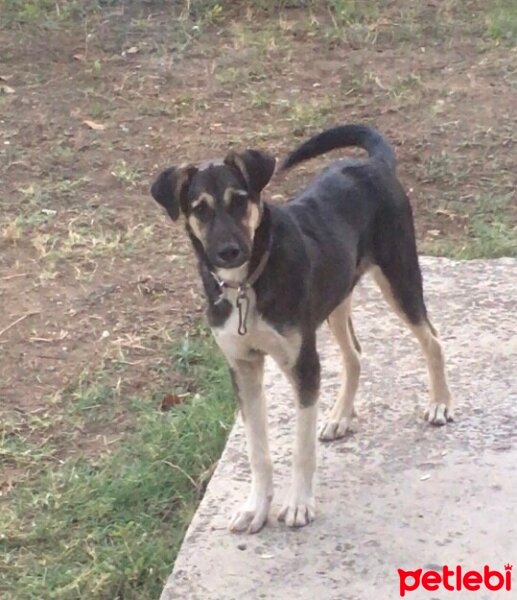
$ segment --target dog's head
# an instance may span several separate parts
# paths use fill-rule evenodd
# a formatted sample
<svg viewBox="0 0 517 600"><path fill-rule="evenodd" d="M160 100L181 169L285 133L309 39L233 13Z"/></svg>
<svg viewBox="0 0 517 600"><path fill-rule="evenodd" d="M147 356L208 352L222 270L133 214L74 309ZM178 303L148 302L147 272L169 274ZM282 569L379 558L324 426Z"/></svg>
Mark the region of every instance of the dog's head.
<svg viewBox="0 0 517 600"><path fill-rule="evenodd" d="M230 152L220 164L211 163L206 167L190 165L181 167L171 167L160 174L151 187L151 193L155 200L164 206L171 218L176 221L182 213L185 217L188 231L201 244L210 263L216 268L233 269L244 265L250 258L255 232L262 218L263 206L260 194L271 178L275 167L275 159L265 152L254 150L247 150L241 153Z"/></svg>

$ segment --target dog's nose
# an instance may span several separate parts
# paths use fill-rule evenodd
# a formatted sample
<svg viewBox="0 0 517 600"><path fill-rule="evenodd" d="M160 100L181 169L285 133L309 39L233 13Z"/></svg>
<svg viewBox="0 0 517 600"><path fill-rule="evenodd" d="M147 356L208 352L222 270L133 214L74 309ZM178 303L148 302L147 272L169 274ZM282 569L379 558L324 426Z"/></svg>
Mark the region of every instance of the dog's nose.
<svg viewBox="0 0 517 600"><path fill-rule="evenodd" d="M240 257L242 253L238 245L234 243L229 243L220 249L217 254L218 258L222 263L231 264L237 261Z"/></svg>

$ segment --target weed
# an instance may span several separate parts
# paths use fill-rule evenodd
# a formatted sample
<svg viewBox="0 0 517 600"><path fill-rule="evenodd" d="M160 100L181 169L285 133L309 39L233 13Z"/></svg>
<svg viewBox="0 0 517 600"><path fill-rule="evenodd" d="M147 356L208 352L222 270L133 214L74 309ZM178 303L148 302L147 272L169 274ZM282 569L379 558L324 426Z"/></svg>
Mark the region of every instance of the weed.
<svg viewBox="0 0 517 600"><path fill-rule="evenodd" d="M503 40L513 44L517 43L517 3L513 0L493 0L492 4L488 11L486 18L486 22L488 35L494 39L499 41Z"/></svg>
<svg viewBox="0 0 517 600"><path fill-rule="evenodd" d="M102 64L100 60L96 59L89 67L87 70L90 75L95 79L99 79L101 77L102 71Z"/></svg>
<svg viewBox="0 0 517 600"><path fill-rule="evenodd" d="M55 11L55 3L51 0L4 0L0 6L2 9L3 16L9 15L12 19L21 22L31 22L40 21Z"/></svg>
<svg viewBox="0 0 517 600"><path fill-rule="evenodd" d="M470 244L470 250L463 253L462 258L475 258L490 257L495 258L503 256L517 256L517 227L511 225L509 219L502 215L497 215L492 221L488 222L479 217L475 217L471 226L471 234L474 242Z"/></svg>
<svg viewBox="0 0 517 600"><path fill-rule="evenodd" d="M24 228L39 225L48 221L54 217L57 211L52 207L56 205L56 196L60 199L65 199L70 197L77 192L89 181L88 177L80 177L76 179L64 178L53 181L46 181L42 179L37 183L31 183L25 187L18 190L22 197L20 202L16 206L18 223L20 227ZM56 156L66 157L70 155L68 149L60 146L51 154L54 161Z"/></svg>
<svg viewBox="0 0 517 600"><path fill-rule="evenodd" d="M86 382L80 377L78 385L70 394L70 409L80 414L88 413L88 421L91 422L100 419L110 420L113 416L114 407L116 392L106 381L100 380L95 380L92 382Z"/></svg>
<svg viewBox="0 0 517 600"><path fill-rule="evenodd" d="M203 18L207 24L212 24L220 20L222 16L223 10L220 4L216 3L204 12Z"/></svg>
<svg viewBox="0 0 517 600"><path fill-rule="evenodd" d="M379 2L370 2L362 0L328 0L327 4L338 25L341 25L354 23L369 22L373 21L379 17Z"/></svg>
<svg viewBox="0 0 517 600"><path fill-rule="evenodd" d="M248 94L250 98L250 106L257 109L267 109L271 107L272 103L272 95L262 88L258 90L250 90Z"/></svg>
<svg viewBox="0 0 517 600"><path fill-rule="evenodd" d="M422 87L422 82L420 77L411 73L406 76L398 78L389 88L389 93L394 99L399 100L406 99L409 97L415 97L417 89Z"/></svg>
<svg viewBox="0 0 517 600"><path fill-rule="evenodd" d="M236 50L241 50L245 49L249 54L249 49L254 49L261 56L277 50L286 50L289 45L289 40L284 31L279 23L275 22L258 28L253 25L246 23L237 23L233 24L232 29L233 44Z"/></svg>
<svg viewBox="0 0 517 600"><path fill-rule="evenodd" d="M95 11L98 7L98 2L95 0L69 0L66 2L55 2L55 0L0 0L0 21L4 21L8 24L13 22L22 23L36 23L51 26L58 22L86 14Z"/></svg>
<svg viewBox="0 0 517 600"><path fill-rule="evenodd" d="M20 238L22 234L22 225L19 218L17 218L5 224L0 228L1 234L1 238L9 244L13 244L17 242Z"/></svg>
<svg viewBox="0 0 517 600"><path fill-rule="evenodd" d="M286 104L284 109L287 114L286 119L290 126L292 134L298 137L305 135L309 131L315 129L323 129L327 124L327 120L332 111L332 104L328 98L322 98L324 99L299 101L290 104Z"/></svg>
<svg viewBox="0 0 517 600"><path fill-rule="evenodd" d="M430 241L424 243L424 250L430 254L445 255L458 259L495 258L506 256L517 256L517 238L516 213L512 207L515 201L515 193L508 193L503 195L482 194L468 200L470 217L468 221L466 234L461 240L455 239L438 239Z"/></svg>
<svg viewBox="0 0 517 600"><path fill-rule="evenodd" d="M118 181L128 186L133 186L137 183L139 179L141 174L140 170L134 167L129 166L126 161L122 159L115 164L111 173Z"/></svg>
<svg viewBox="0 0 517 600"><path fill-rule="evenodd" d="M510 225L504 217L500 217L491 222L487 222L477 217L473 221L469 229L469 235L460 239L451 238L426 242L423 245L423 249L426 253L439 256L443 255L456 259L464 259L497 258L506 256L517 257L517 228Z"/></svg>
<svg viewBox="0 0 517 600"><path fill-rule="evenodd" d="M448 154L443 152L440 154L432 155L423 163L423 167L425 174L424 181L428 183L443 182L450 180L454 177L454 171L451 164L451 160Z"/></svg>
<svg viewBox="0 0 517 600"><path fill-rule="evenodd" d="M32 245L36 251L37 257L40 259L44 259L48 257L53 251L55 246L58 242L57 238L47 233L40 233L32 237L31 241Z"/></svg>
<svg viewBox="0 0 517 600"><path fill-rule="evenodd" d="M72 163L74 159L75 154L74 149L67 145L61 143L54 146L51 150L49 154L49 158L51 159L53 166L58 165L67 165Z"/></svg>
<svg viewBox="0 0 517 600"><path fill-rule="evenodd" d="M255 0L254 2L250 2L254 9L258 11L268 13L282 9L299 8L312 8L316 4L315 0Z"/></svg>
<svg viewBox="0 0 517 600"><path fill-rule="evenodd" d="M94 119L101 119L105 117L108 113L108 106L104 103L96 102L92 102L89 108L89 112L90 116Z"/></svg>

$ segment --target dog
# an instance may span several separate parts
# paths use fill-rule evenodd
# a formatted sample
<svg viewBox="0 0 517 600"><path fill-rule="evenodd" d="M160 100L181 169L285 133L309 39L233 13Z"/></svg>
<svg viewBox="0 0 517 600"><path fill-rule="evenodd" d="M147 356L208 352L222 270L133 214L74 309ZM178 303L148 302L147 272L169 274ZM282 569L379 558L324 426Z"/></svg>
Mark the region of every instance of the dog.
<svg viewBox="0 0 517 600"><path fill-rule="evenodd" d="M230 151L223 161L196 166L169 167L154 180L150 193L175 221L183 214L187 232L198 259L199 270L208 304L207 316L216 341L226 358L245 427L252 478L250 496L229 522L230 531L255 533L266 524L273 496L272 463L268 446L266 405L263 388L264 356L270 355L289 379L295 392L296 422L291 488L277 518L290 527L303 527L315 517L313 481L316 467L317 403L320 380L320 364L316 347L316 330L326 320L340 348L343 361L342 388L319 437L326 442L344 436L355 413L354 400L360 373L360 348L352 323L352 291L365 272L370 272L387 301L417 338L425 355L430 379L430 403L425 415L430 424L443 425L453 418L453 405L447 381L441 344L426 312L410 201L397 177L395 152L382 134L361 124L348 124L326 130L303 143L286 158L279 172L335 149L355 146L367 150L368 158L342 158L327 166L297 197L282 205L268 204L260 196L275 171L275 158L262 150Z"/></svg>

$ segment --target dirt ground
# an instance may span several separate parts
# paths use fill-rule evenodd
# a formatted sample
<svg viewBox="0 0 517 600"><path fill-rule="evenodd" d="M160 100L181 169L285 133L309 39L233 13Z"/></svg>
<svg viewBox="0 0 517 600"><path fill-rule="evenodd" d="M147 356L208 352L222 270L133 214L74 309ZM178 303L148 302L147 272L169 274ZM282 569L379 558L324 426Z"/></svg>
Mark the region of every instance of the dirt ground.
<svg viewBox="0 0 517 600"><path fill-rule="evenodd" d="M333 14L321 5L267 12L254 10L244 3L208 4L193 17L177 13L164 2L107 3L103 10L89 13L82 19L64 19L53 12L37 24L8 19L0 31L0 186L0 419L8 430L38 436L33 418L56 419L64 403L79 398L83 390L99 381L115 390L122 404L114 419L82 430L76 448L95 451L101 436L114 436L128 426L123 407L124 399L152 387L169 359L162 349L173 340L180 340L200 319L203 304L192 259L181 225L173 225L147 193L152 176L167 165L223 155L231 147L261 147L282 155L309 134L338 123L360 121L375 125L393 141L398 155L400 175L412 198L421 249L453 255L495 255L515 253L515 194L517 75L515 46L492 25L483 2L398 0L363 4L347 11ZM315 161L287 178L274 180L266 192L275 202L285 201L322 162ZM178 382L171 368L169 385L172 391ZM45 430L48 437L61 435L50 427Z"/></svg>

